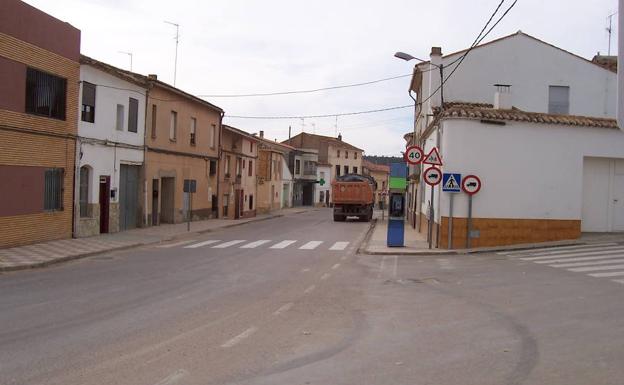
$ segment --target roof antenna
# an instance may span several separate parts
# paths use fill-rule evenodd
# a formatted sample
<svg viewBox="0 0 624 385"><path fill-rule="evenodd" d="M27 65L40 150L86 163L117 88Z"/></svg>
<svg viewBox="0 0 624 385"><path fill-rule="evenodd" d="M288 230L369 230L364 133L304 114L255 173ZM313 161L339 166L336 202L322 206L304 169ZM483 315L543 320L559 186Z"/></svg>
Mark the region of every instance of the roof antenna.
<svg viewBox="0 0 624 385"><path fill-rule="evenodd" d="M166 23L172 25L176 27L176 34L175 38L176 44L174 67L174 79L173 84L175 88L176 83L177 69L177 58L178 54L179 34L179 24L167 21L163 21Z"/></svg>
<svg viewBox="0 0 624 385"><path fill-rule="evenodd" d="M612 18L618 13L617 11L607 16L609 26L605 29L608 33L608 56L612 55L611 54L611 47L612 27Z"/></svg>
<svg viewBox="0 0 624 385"><path fill-rule="evenodd" d="M336 115L335 118L335 126L334 124L335 131L335 135L333 136L337 136L338 132L338 128L337 130L338 124L338 115Z"/></svg>

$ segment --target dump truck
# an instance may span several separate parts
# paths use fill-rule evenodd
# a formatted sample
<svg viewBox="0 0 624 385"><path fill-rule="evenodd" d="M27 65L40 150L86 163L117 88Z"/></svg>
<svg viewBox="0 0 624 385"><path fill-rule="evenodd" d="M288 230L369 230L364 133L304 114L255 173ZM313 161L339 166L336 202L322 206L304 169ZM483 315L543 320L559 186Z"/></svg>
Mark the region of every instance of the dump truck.
<svg viewBox="0 0 624 385"><path fill-rule="evenodd" d="M333 215L334 221L345 221L347 217L357 217L361 221L370 221L373 215L374 199L374 192L376 188L376 183L372 177L356 174L347 174L338 177L332 182L333 210Z"/></svg>

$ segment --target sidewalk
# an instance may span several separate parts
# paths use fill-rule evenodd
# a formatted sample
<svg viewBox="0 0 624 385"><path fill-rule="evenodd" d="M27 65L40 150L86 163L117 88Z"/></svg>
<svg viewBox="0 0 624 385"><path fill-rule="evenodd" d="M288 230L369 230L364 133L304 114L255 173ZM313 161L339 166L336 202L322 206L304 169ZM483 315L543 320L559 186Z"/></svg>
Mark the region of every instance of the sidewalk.
<svg viewBox="0 0 624 385"><path fill-rule="evenodd" d="M216 219L191 222L191 231L187 232L187 223L171 224L135 229L117 233L100 235L86 238L58 240L0 250L0 272L18 270L41 267L61 262L85 257L105 252L130 248L169 241L177 238L193 236L222 229L294 214L312 211L315 208L305 208L300 207L272 211L270 214L264 214L251 218L232 220Z"/></svg>
<svg viewBox="0 0 624 385"><path fill-rule="evenodd" d="M388 247L386 243L387 237L387 217L383 218L380 211L376 211L374 217L376 221L372 230L361 249L361 254L384 255L455 255L484 252L491 252L517 250L550 247L608 242L624 242L624 233L583 233L580 239L551 242L512 245L508 246L486 247L467 249L456 249L452 250L444 249L428 248L428 243L425 234L420 234L406 224L404 240L405 247Z"/></svg>

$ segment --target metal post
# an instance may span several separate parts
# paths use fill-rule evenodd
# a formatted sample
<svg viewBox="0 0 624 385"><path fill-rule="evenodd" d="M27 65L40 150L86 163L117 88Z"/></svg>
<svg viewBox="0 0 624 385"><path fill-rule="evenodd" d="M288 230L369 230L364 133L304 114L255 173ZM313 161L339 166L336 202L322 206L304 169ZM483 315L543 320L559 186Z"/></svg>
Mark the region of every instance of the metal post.
<svg viewBox="0 0 624 385"><path fill-rule="evenodd" d="M434 218L434 186L431 186L431 193L430 210L430 214L428 226L428 249L432 249L433 224Z"/></svg>
<svg viewBox="0 0 624 385"><path fill-rule="evenodd" d="M452 244L453 226L452 228L453 220L453 199L454 195L455 194L451 193L449 199L449 213L448 234L448 250L452 249Z"/></svg>
<svg viewBox="0 0 624 385"><path fill-rule="evenodd" d="M466 248L470 248L471 246L471 241L472 223L471 225L472 217L472 195L468 195L468 212L467 225L466 244Z"/></svg>
<svg viewBox="0 0 624 385"><path fill-rule="evenodd" d="M188 194L190 195L189 200L190 198L189 210L187 220L187 232L190 232L190 225L192 213L192 201L193 193L189 192ZM190 183L189 184L190 186Z"/></svg>

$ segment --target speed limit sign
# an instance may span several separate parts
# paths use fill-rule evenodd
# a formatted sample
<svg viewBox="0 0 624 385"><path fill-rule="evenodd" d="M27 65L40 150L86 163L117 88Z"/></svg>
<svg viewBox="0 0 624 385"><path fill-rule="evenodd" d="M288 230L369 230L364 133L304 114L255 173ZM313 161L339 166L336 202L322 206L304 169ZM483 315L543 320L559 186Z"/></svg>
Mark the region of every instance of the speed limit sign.
<svg viewBox="0 0 624 385"><path fill-rule="evenodd" d="M416 165L421 163L424 157L424 154L421 148L417 146L411 146L406 149L405 155L405 159L409 164Z"/></svg>

